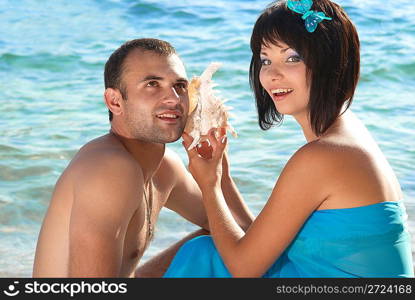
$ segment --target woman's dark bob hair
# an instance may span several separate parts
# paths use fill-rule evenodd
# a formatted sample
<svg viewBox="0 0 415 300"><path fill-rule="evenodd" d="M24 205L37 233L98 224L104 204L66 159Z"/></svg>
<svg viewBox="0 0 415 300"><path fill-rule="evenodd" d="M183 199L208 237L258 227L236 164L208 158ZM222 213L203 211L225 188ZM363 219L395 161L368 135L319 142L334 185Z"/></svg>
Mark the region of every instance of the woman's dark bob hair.
<svg viewBox="0 0 415 300"><path fill-rule="evenodd" d="M262 45L276 44L280 41L295 49L303 59L307 69L307 75L311 77L310 97L308 106L312 128L316 136L321 136L334 122L341 112L345 103L346 109L350 106L359 77L360 59L360 45L358 35L354 25L341 7L332 1L326 0L314 0L311 10L321 11L333 20L325 20L319 24L313 34L307 31L301 15L288 9L285 0L270 4L259 17L254 27L251 39L252 56L249 75L251 87L254 91L258 113L258 119L261 129L268 130L272 125L281 123L283 115L278 112L271 98L262 86L259 80L259 75L261 67L260 54Z"/></svg>

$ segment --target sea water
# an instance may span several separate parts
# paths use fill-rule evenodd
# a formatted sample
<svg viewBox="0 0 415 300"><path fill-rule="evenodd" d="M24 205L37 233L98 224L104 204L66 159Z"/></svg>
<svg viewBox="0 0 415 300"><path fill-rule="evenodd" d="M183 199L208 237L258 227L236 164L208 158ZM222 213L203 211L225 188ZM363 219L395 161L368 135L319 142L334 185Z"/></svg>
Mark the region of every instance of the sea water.
<svg viewBox="0 0 415 300"><path fill-rule="evenodd" d="M167 40L175 46L185 63L189 77L200 74L210 62L218 61L224 64L214 77L221 95L228 100L236 117L229 121L239 133L239 139L229 138L232 174L248 205L256 215L260 212L287 160L305 141L299 126L290 118L285 119L283 125L264 132L259 129L253 97L248 81L248 72L250 57L249 41L253 25L257 17L269 1L203 0L168 1L98 0L49 1L33 0L0 0L0 277L30 277L38 234L56 181L71 159L82 145L94 138L108 132L109 126L107 110L103 102L103 70L105 62L111 53L125 41L136 38L151 37ZM339 0L356 25L361 39L362 66L361 77L352 108L368 128L391 164L401 184L408 213L410 231L415 235L415 105L415 4L409 0L386 1L372 0ZM156 237L142 260L147 259L196 228L168 210L163 210L157 224ZM168 146L179 153L185 163L187 158L179 141Z"/></svg>

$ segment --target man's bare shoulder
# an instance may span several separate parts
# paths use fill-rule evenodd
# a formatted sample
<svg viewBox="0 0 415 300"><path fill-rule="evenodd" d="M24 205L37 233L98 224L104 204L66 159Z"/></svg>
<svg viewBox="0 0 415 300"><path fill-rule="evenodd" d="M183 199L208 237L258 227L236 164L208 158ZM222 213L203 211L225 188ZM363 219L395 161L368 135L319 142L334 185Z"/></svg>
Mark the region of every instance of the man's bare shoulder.
<svg viewBox="0 0 415 300"><path fill-rule="evenodd" d="M179 185L182 186L185 181L187 181L189 176L191 176L186 169L181 158L177 153L170 149L166 147L164 155L159 168L154 176L162 189L166 191L170 191Z"/></svg>
<svg viewBox="0 0 415 300"><path fill-rule="evenodd" d="M85 144L74 157L64 172L62 177L67 180L71 181L74 186L85 186L86 184L107 185L116 186L120 184L127 186L133 183L135 187L140 181L143 181L142 171L139 164L117 139L109 135L104 135Z"/></svg>
<svg viewBox="0 0 415 300"><path fill-rule="evenodd" d="M168 172L171 176L175 176L175 178L179 177L183 175L183 172L186 172L186 169L180 156L174 151L173 150L166 147L162 162L161 163L159 171L160 170L164 174Z"/></svg>
<svg viewBox="0 0 415 300"><path fill-rule="evenodd" d="M182 167L183 165L182 159L180 157L176 152L171 149L167 147L165 149L165 153L163 158L163 162L167 164L168 164L169 167L173 167L173 168L178 166Z"/></svg>

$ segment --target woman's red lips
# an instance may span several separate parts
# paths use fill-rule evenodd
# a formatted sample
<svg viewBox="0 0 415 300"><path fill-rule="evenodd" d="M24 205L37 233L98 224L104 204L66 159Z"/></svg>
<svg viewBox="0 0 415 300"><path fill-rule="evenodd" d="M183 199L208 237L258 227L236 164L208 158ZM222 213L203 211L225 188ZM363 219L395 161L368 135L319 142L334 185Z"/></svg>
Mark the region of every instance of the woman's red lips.
<svg viewBox="0 0 415 300"><path fill-rule="evenodd" d="M273 96L272 98L276 101L280 101L284 99L286 96L292 92L293 92L293 89L287 88L279 88L271 90L271 92Z"/></svg>

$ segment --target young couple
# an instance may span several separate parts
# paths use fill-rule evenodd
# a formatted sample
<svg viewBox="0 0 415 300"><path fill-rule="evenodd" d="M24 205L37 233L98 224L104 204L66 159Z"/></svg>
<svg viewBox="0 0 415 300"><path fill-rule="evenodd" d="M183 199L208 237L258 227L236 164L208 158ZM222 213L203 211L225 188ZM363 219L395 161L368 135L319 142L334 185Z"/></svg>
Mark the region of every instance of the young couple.
<svg viewBox="0 0 415 300"><path fill-rule="evenodd" d="M414 277L411 246L400 186L390 166L365 127L349 109L359 77L360 60L358 35L354 26L342 8L330 0L283 1L272 4L263 11L253 29L251 40L252 57L249 75L258 110L259 126L264 130L281 121L284 115L292 115L299 124L307 141L290 159L280 175L263 209L254 220L231 178L226 151L226 132L218 128L211 129L208 136L213 151L211 160L201 157L196 150L188 150L190 176L176 155L165 149L165 143L176 141L182 134L185 150L192 141L190 136L183 132L188 110L187 81L183 65L169 43L152 39L133 40L125 44L111 55L105 67L105 101L110 112L111 130L109 134L92 141L82 148L59 179L39 237L33 276L59 277L64 276L135 276L194 277ZM206 230L195 232L136 270L136 266L151 238L155 221L162 206L168 207Z"/></svg>

